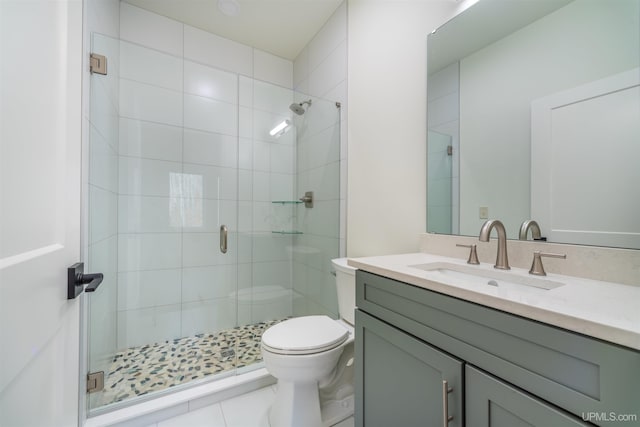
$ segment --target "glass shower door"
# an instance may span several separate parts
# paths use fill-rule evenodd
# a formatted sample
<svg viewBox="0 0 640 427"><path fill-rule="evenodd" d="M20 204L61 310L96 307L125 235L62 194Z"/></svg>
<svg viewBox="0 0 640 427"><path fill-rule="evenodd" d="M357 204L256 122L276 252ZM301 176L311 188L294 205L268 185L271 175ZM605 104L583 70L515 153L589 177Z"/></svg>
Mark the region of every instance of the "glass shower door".
<svg viewBox="0 0 640 427"><path fill-rule="evenodd" d="M89 306L88 329L88 368L90 374L103 372L107 374L117 350L117 291L118 269L118 196L119 189L118 174L118 116L119 80L118 76L119 62L119 40L96 34L91 38L92 52L99 52L108 58L109 73L107 75L91 74L90 89L89 148L88 183L88 251L87 268L104 273L104 280L94 293L83 295ZM90 409L102 406L102 392L88 394L88 404Z"/></svg>
<svg viewBox="0 0 640 427"><path fill-rule="evenodd" d="M237 327L238 245L237 239L238 193L238 76L173 55L146 48L137 44L94 34L92 38L92 51L108 57L108 75L92 74L89 157L89 267L105 272L105 281L89 299L89 371L104 371L104 390L89 395L90 410L212 376L234 374L237 363L236 337L225 333ZM227 251L220 250L224 239Z"/></svg>

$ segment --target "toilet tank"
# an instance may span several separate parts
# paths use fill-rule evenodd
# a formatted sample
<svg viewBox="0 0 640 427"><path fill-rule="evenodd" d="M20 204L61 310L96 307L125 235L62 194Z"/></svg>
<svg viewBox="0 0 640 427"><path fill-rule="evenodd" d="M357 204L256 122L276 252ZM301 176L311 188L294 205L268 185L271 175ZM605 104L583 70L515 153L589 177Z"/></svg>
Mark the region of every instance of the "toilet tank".
<svg viewBox="0 0 640 427"><path fill-rule="evenodd" d="M347 258L332 259L332 264L336 273L336 282L339 312L340 317L351 325L355 324L354 314L355 306L355 274L356 268L347 265Z"/></svg>

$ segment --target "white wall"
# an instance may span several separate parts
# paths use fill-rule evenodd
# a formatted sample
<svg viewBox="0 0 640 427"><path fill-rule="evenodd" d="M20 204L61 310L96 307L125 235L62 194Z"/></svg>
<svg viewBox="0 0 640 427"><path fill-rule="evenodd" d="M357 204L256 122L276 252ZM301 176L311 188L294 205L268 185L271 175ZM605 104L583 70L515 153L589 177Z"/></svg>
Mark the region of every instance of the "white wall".
<svg viewBox="0 0 640 427"><path fill-rule="evenodd" d="M426 38L428 33L443 23L454 13L456 5L448 1L417 1L348 0L348 69L349 165L348 178L347 225L348 257L418 251L419 235L426 227Z"/></svg>
<svg viewBox="0 0 640 427"><path fill-rule="evenodd" d="M460 134L461 148L460 180L460 207L461 235L476 235L484 220L478 219L478 206L489 206L489 216L503 220L511 238L515 238L521 222L530 217L530 103L534 99L605 77L637 66L639 43L637 31L639 13L637 1L626 0L613 2L575 1L544 18L462 60L460 66ZM614 22L618 25L607 25Z"/></svg>

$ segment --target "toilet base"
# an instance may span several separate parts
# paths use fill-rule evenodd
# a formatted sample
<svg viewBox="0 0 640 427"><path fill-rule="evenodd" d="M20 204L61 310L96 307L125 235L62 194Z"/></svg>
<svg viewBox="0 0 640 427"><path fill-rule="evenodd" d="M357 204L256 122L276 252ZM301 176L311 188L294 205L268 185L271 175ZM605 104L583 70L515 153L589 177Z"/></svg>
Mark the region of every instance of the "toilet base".
<svg viewBox="0 0 640 427"><path fill-rule="evenodd" d="M322 422L318 389L317 383L295 383L283 381L279 381L277 386L276 397L272 406L269 411L269 420L271 427L323 427Z"/></svg>
<svg viewBox="0 0 640 427"><path fill-rule="evenodd" d="M317 384L296 384L279 382L274 403L269 410L268 417L271 427L330 427L346 419L354 414L355 398L353 394L338 400L323 402L321 408Z"/></svg>

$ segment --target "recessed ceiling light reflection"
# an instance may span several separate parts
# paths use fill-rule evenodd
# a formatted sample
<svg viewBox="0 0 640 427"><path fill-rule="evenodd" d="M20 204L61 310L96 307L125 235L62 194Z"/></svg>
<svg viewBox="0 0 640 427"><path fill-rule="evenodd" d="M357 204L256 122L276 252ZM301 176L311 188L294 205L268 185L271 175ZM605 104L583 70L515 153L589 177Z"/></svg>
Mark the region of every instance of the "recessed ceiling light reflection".
<svg viewBox="0 0 640 427"><path fill-rule="evenodd" d="M218 0L217 6L221 13L227 16L234 17L239 15L240 11L240 5L237 0Z"/></svg>

